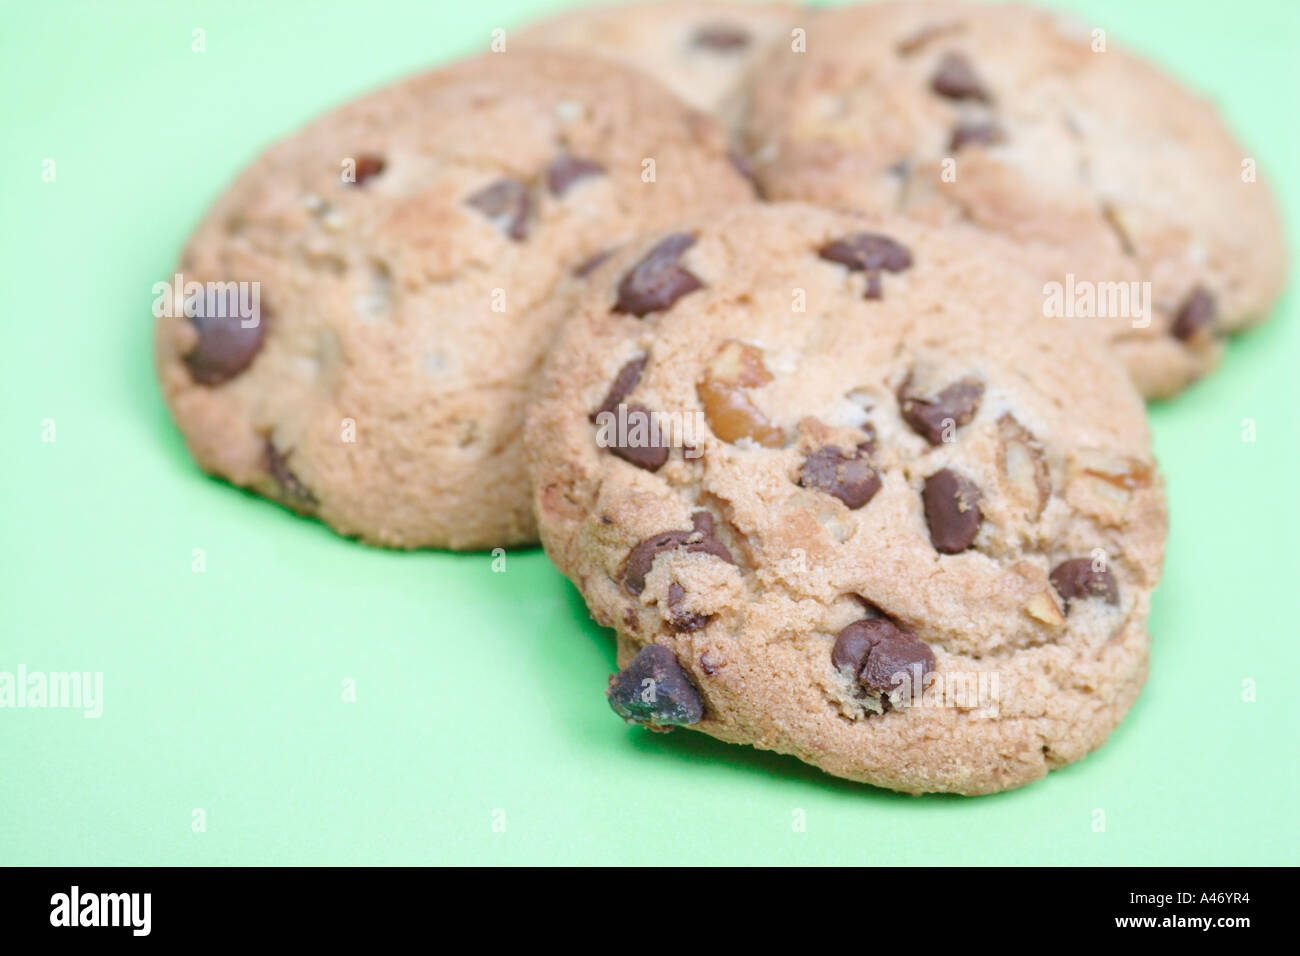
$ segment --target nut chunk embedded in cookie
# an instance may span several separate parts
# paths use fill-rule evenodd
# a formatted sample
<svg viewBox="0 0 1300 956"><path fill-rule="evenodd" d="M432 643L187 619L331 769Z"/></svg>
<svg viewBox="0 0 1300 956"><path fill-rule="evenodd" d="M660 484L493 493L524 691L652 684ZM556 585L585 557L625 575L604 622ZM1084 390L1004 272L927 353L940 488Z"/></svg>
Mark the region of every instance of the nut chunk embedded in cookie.
<svg viewBox="0 0 1300 956"><path fill-rule="evenodd" d="M699 722L704 714L700 695L670 649L662 645L652 644L643 647L629 665L611 678L607 694L612 709L629 722L660 726L690 725Z"/></svg>

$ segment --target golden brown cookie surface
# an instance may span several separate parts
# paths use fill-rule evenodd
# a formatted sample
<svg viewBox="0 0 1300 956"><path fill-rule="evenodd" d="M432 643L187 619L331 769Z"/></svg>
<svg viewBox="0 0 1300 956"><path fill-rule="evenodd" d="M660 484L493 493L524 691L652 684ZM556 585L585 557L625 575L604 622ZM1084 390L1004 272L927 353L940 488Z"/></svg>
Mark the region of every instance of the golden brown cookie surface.
<svg viewBox="0 0 1300 956"><path fill-rule="evenodd" d="M746 200L752 191L727 158L725 137L713 120L686 107L639 74L602 62L555 53L519 51L467 61L397 84L329 113L260 156L216 203L190 240L177 269L188 283L242 282L257 288L259 315L178 314L159 319L156 354L165 397L195 456L204 469L318 517L342 533L381 545L465 549L517 545L536 540L524 474L520 432L526 395L559 313L545 301L592 258L642 229L697 209Z"/></svg>
<svg viewBox="0 0 1300 956"><path fill-rule="evenodd" d="M539 520L546 552L583 593L598 622L618 630L620 674L609 689L611 703L624 717L653 725L688 725L720 738L790 753L837 775L907 791L991 792L1027 783L1099 746L1128 709L1147 675L1147 601L1159 577L1166 527L1163 486L1152 459L1141 401L1112 354L1042 313L1039 282L984 247L976 230L928 227L900 217L867 218L796 204L741 207L645 236L595 270L549 360L526 430Z"/></svg>
<svg viewBox="0 0 1300 956"><path fill-rule="evenodd" d="M1286 255L1278 212L1265 177L1208 103L1102 34L1049 10L1022 6L939 2L866 4L808 14L805 50L775 45L755 71L747 142L759 180L769 196L872 211L902 211L931 222L965 221L1025 245L1024 256L1044 281L1056 284L1066 312L1090 313L1097 333L1120 352L1140 390L1149 397L1172 394L1215 365L1223 336L1265 318L1284 281Z"/></svg>

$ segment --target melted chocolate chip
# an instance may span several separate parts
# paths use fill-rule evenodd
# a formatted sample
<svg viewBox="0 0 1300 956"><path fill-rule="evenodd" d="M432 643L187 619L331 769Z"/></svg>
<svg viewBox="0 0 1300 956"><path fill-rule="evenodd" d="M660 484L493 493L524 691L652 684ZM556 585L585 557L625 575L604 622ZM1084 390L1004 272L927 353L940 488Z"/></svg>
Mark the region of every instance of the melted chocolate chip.
<svg viewBox="0 0 1300 956"><path fill-rule="evenodd" d="M1065 561L1051 571L1049 578L1053 586L1066 601L1067 611L1071 600L1078 599L1099 598L1112 605L1117 604L1119 599L1117 583L1109 569L1095 569L1091 558L1079 558Z"/></svg>
<svg viewBox="0 0 1300 956"><path fill-rule="evenodd" d="M912 266L912 258L909 249L888 236L870 233L854 233L832 241L819 249L819 257L847 266L850 270L871 272L882 270L897 273Z"/></svg>
<svg viewBox="0 0 1300 956"><path fill-rule="evenodd" d="M287 464L288 454L280 452L273 443L270 438L266 438L264 444L264 456L266 468L280 488L282 502L298 511L306 511L315 508L318 503L315 497L303 484Z"/></svg>
<svg viewBox="0 0 1300 956"><path fill-rule="evenodd" d="M521 181L510 178L502 178L490 184L472 195L466 200L467 204L490 219L496 227L513 240L521 241L527 237L529 230L529 218L532 206L532 200L527 186Z"/></svg>
<svg viewBox="0 0 1300 956"><path fill-rule="evenodd" d="M751 44L750 34L741 27L727 24L713 24L700 26L693 35L692 42L694 46L717 52L733 53L746 48Z"/></svg>
<svg viewBox="0 0 1300 956"><path fill-rule="evenodd" d="M735 563L729 551L724 544L715 537L712 515L705 511L697 511L692 516L693 529L689 531L674 531L664 532L639 542L631 551L624 563L622 574L624 584L629 593L636 595L644 590L645 580L658 554L665 551L681 548L693 553L707 553L730 564Z"/></svg>
<svg viewBox="0 0 1300 956"><path fill-rule="evenodd" d="M861 447L846 453L835 445L828 445L809 454L801 467L800 480L801 486L818 490L838 498L850 509L857 509L868 503L882 486L879 476L866 457L866 450Z"/></svg>
<svg viewBox="0 0 1300 956"><path fill-rule="evenodd" d="M696 724L703 716L703 705L699 693L671 650L663 645L651 644L642 648L628 666L611 678L607 693L611 708L628 722L664 726Z"/></svg>
<svg viewBox="0 0 1300 956"><path fill-rule="evenodd" d="M1188 296L1181 305L1175 316L1171 329L1171 334L1180 341L1187 342L1195 338L1204 330L1213 333L1216 324L1217 312L1217 304L1212 294L1202 287L1197 287Z"/></svg>
<svg viewBox="0 0 1300 956"><path fill-rule="evenodd" d="M935 657L927 644L908 633L897 631L894 635L884 636L871 648L869 655L859 674L860 683L869 690L877 693L886 694L896 690L911 682L911 696L919 696L922 689L921 680L934 669Z"/></svg>
<svg viewBox="0 0 1300 956"><path fill-rule="evenodd" d="M937 93L948 98L960 100L970 99L988 101L989 97L968 60L960 54L951 51L943 56L931 81L931 87Z"/></svg>
<svg viewBox="0 0 1300 956"><path fill-rule="evenodd" d="M932 543L936 550L944 554L956 554L969 548L973 542L982 522L982 514L979 507L980 491L973 483L949 469L944 469L925 479L923 498L924 509Z"/></svg>
<svg viewBox="0 0 1300 956"><path fill-rule="evenodd" d="M575 182L587 177L604 174L605 170L603 166L593 161L565 154L558 157L552 162L547 171L547 182L550 192L557 197L563 196Z"/></svg>
<svg viewBox="0 0 1300 956"><path fill-rule="evenodd" d="M905 246L886 236L868 233L855 233L828 243L818 251L821 258L845 265L852 271L866 271L865 299L876 300L882 298L883 292L880 271L899 272L912 266L912 258L910 252Z"/></svg>
<svg viewBox="0 0 1300 956"><path fill-rule="evenodd" d="M974 144L981 145L994 145L1005 141L1005 135L999 126L990 122L962 122L955 127L950 138L949 148L952 152L956 152L968 145Z"/></svg>
<svg viewBox="0 0 1300 956"><path fill-rule="evenodd" d="M590 414L589 419L593 424L602 413L614 413L622 401L636 388L649 357L642 355L626 363L618 372L601 404Z"/></svg>
<svg viewBox="0 0 1300 956"><path fill-rule="evenodd" d="M702 615L691 612L679 606L684 602L686 594L685 590L678 582L671 582L668 593L668 623L676 632L691 632L705 627L711 619L711 615Z"/></svg>
<svg viewBox="0 0 1300 956"><path fill-rule="evenodd" d="M183 359L193 380L198 384L212 386L224 383L247 369L262 347L268 315L266 308L257 309L245 308L236 286L196 297L194 303L196 314L188 317L199 336L195 346Z"/></svg>
<svg viewBox="0 0 1300 956"><path fill-rule="evenodd" d="M382 157L371 155L363 155L356 158L354 172L355 180L348 184L358 187L362 186L370 179L380 174L385 169L386 163Z"/></svg>
<svg viewBox="0 0 1300 956"><path fill-rule="evenodd" d="M838 633L832 651L832 664L835 668L847 672L855 681L859 675L872 647L885 635L894 633L897 629L893 623L884 618L872 618L851 623Z"/></svg>
<svg viewBox="0 0 1300 956"><path fill-rule="evenodd" d="M886 694L899 688L916 673L915 667L919 665L921 677L934 670L934 654L926 644L885 618L875 618L854 622L839 632L832 650L832 665L846 673L868 690L878 694ZM921 690L919 685L913 688L914 695Z"/></svg>
<svg viewBox="0 0 1300 956"><path fill-rule="evenodd" d="M899 389L900 413L909 426L932 445L938 445L943 441L946 424L951 421L953 428L969 423L978 410L984 389L981 383L970 380L962 380L946 387L931 399L910 391L912 380L910 374Z"/></svg>
<svg viewBox="0 0 1300 956"><path fill-rule="evenodd" d="M675 233L663 239L626 273L619 283L614 311L642 317L649 313L669 308L684 295L702 288L702 282L677 262L678 258L696 242L696 237L688 233Z"/></svg>
<svg viewBox="0 0 1300 956"><path fill-rule="evenodd" d="M663 432L657 426L650 410L640 403L625 406L626 432L608 447L613 454L638 467L651 472L656 471L666 463L669 453Z"/></svg>

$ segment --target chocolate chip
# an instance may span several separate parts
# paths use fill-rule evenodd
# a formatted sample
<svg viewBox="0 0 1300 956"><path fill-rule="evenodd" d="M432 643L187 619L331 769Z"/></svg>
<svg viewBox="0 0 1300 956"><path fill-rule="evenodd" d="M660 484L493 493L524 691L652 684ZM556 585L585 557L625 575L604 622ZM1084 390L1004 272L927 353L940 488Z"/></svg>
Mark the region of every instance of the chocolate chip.
<svg viewBox="0 0 1300 956"><path fill-rule="evenodd" d="M835 668L847 672L853 680L857 679L872 647L887 633L893 633L897 628L885 618L872 618L851 623L838 633L831 654L832 663Z"/></svg>
<svg viewBox="0 0 1300 956"><path fill-rule="evenodd" d="M945 554L955 554L965 550L971 546L982 522L982 515L978 505L981 496L979 490L973 483L949 469L944 469L926 478L923 493L924 509L932 543L936 550Z"/></svg>
<svg viewBox="0 0 1300 956"><path fill-rule="evenodd" d="M948 98L961 100L968 99L987 101L989 97L968 60L960 54L951 51L943 56L931 81L931 87L937 93Z"/></svg>
<svg viewBox="0 0 1300 956"><path fill-rule="evenodd" d="M718 666L714 663L707 652L700 655L699 662L701 668L707 676L714 676L718 670Z"/></svg>
<svg viewBox="0 0 1300 956"><path fill-rule="evenodd" d="M358 187L362 186L370 179L380 174L384 169L386 164L383 158L372 155L363 155L356 158L354 170L355 180L348 184Z"/></svg>
<svg viewBox="0 0 1300 956"><path fill-rule="evenodd" d="M644 590L645 580L657 555L661 552L683 548L689 552L710 554L730 564L735 563L728 549L714 535L714 527L712 515L706 511L696 511L692 516L693 529L689 531L668 531L643 540L634 547L625 560L621 576L628 592L637 596Z"/></svg>
<svg viewBox="0 0 1300 956"><path fill-rule="evenodd" d="M194 299L195 314L188 317L198 334L197 344L183 358L192 379L198 384L212 386L221 384L240 374L250 365L262 346L268 314L266 309L244 308L237 284L228 289L216 289ZM245 328L246 322L255 323Z"/></svg>
<svg viewBox="0 0 1300 956"><path fill-rule="evenodd" d="M862 449L856 449L846 453L835 445L828 445L813 452L806 457L801 468L800 481L801 486L818 490L839 498L849 509L857 509L868 503L881 487L881 480Z"/></svg>
<svg viewBox="0 0 1300 956"><path fill-rule="evenodd" d="M625 416L626 430L608 448L613 454L634 465L648 471L655 472L666 463L669 453L664 434L657 424L651 411L642 404L625 405Z"/></svg>
<svg viewBox="0 0 1300 956"><path fill-rule="evenodd" d="M685 599L686 593L684 588L675 581L670 584L667 601L669 610L668 623L677 632L691 632L702 628L708 624L711 619L711 615L702 615L691 612L680 607Z"/></svg>
<svg viewBox="0 0 1300 956"><path fill-rule="evenodd" d="M529 217L532 205L532 200L527 186L517 179L502 178L481 189L466 200L467 204L489 218L495 226L515 241L521 241L527 237L529 230Z"/></svg>
<svg viewBox="0 0 1300 956"><path fill-rule="evenodd" d="M663 726L696 724L704 716L701 697L673 652L663 645L651 644L642 648L627 667L612 677L606 693L612 709L628 722Z"/></svg>
<svg viewBox="0 0 1300 956"><path fill-rule="evenodd" d="M1216 324L1217 306L1215 298L1208 290L1198 286L1188 296L1181 305L1175 316L1171 331L1172 335L1180 341L1186 342L1191 340L1204 330L1213 331Z"/></svg>
<svg viewBox="0 0 1300 956"><path fill-rule="evenodd" d="M984 389L981 383L970 380L963 380L949 385L932 398L928 398L911 391L912 376L910 374L899 389L900 413L909 426L932 445L939 445L943 440L946 426L949 421L954 428L969 423L978 410Z"/></svg>
<svg viewBox="0 0 1300 956"><path fill-rule="evenodd" d="M832 241L819 249L820 257L846 266L853 271L876 271L881 269L891 272L900 272L912 266L912 256L907 248L891 238L883 235L870 233L854 233Z"/></svg>
<svg viewBox="0 0 1300 956"><path fill-rule="evenodd" d="M614 251L613 249L609 249L598 252L578 265L573 271L573 275L577 278L586 278L602 264L610 258Z"/></svg>
<svg viewBox="0 0 1300 956"><path fill-rule="evenodd" d="M985 145L994 145L1002 142L1006 139L1003 131L996 124L989 122L962 122L955 127L950 138L949 148L953 153L961 150L964 146L972 144Z"/></svg>
<svg viewBox="0 0 1300 956"><path fill-rule="evenodd" d="M747 156L738 146L730 145L726 152L727 157L732 165L741 176L748 180L758 193L760 198L763 198L754 165Z"/></svg>
<svg viewBox="0 0 1300 956"><path fill-rule="evenodd" d="M615 413L622 400L636 388L649 357L642 355L625 364L616 375L603 401L589 416L589 420L594 424L602 413Z"/></svg>
<svg viewBox="0 0 1300 956"><path fill-rule="evenodd" d="M280 488L281 498L286 505L300 511L313 510L318 503L315 497L303 484L287 464L288 454L280 452L268 436L264 443L264 457L266 468Z"/></svg>
<svg viewBox="0 0 1300 956"><path fill-rule="evenodd" d="M606 170L603 166L593 161L565 154L554 159L547 171L547 182L550 192L557 197L563 196L574 183L585 177L603 174Z"/></svg>
<svg viewBox="0 0 1300 956"><path fill-rule="evenodd" d="M1117 583L1109 570L1105 568L1098 570L1094 568L1092 558L1079 558L1065 561L1051 571L1049 578L1055 588L1066 601L1068 610L1069 602L1074 599L1100 598L1113 605L1117 604L1119 599Z"/></svg>
<svg viewBox="0 0 1300 956"><path fill-rule="evenodd" d="M921 677L934 670L934 655L929 646L884 617L853 622L838 633L831 655L833 666L849 675L868 690L878 694L886 694L899 688L905 681L899 673L912 674L914 665L920 665ZM920 692L921 687L915 686L912 693Z"/></svg>
<svg viewBox="0 0 1300 956"><path fill-rule="evenodd" d="M750 34L741 27L724 24L713 24L699 27L695 32L692 41L694 46L718 52L735 52L748 47L751 41Z"/></svg>
<svg viewBox="0 0 1300 956"><path fill-rule="evenodd" d="M702 288L702 282L677 262L678 257L696 243L696 237L688 233L675 233L663 239L623 276L617 290L617 301L613 311L642 317L651 312L667 309L684 295Z"/></svg>
<svg viewBox="0 0 1300 956"><path fill-rule="evenodd" d="M922 689L921 680L934 669L935 657L927 644L908 633L896 630L893 635L883 635L872 647L866 661L859 674L859 682L869 690L877 693L886 694L896 690L913 680L910 697L918 697Z"/></svg>

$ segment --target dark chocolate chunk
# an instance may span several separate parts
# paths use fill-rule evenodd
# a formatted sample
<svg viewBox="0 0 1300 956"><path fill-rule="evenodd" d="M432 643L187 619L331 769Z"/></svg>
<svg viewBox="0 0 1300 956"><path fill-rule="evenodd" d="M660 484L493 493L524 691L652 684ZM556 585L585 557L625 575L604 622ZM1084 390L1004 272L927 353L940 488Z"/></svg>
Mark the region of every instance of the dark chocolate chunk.
<svg viewBox="0 0 1300 956"><path fill-rule="evenodd" d="M196 297L193 303L195 314L187 316L199 335L194 348L182 358L196 383L211 386L222 384L246 370L262 347L268 313L265 308L245 307L237 284L231 283L229 288L209 287L209 291Z"/></svg>
<svg viewBox="0 0 1300 956"><path fill-rule="evenodd" d="M751 42L751 35L741 27L729 24L707 24L698 28L693 35L692 45L718 52L733 53L747 48Z"/></svg>
<svg viewBox="0 0 1300 956"><path fill-rule="evenodd" d="M521 241L527 237L529 230L529 218L532 206L532 199L527 186L521 181L511 178L501 178L475 193L466 200L467 204L484 215L512 240Z"/></svg>
<svg viewBox="0 0 1300 956"><path fill-rule="evenodd" d="M1095 570L1092 558L1078 558L1065 561L1050 572L1050 582L1066 602L1067 611L1071 600L1078 599L1099 598L1112 605L1117 605L1119 598L1117 583L1109 569Z"/></svg>
<svg viewBox="0 0 1300 956"><path fill-rule="evenodd" d="M881 637L871 648L868 656L859 674L859 682L869 690L878 693L887 694L911 683L910 697L918 697L923 689L921 682L925 675L933 671L935 662L933 653L927 644L910 634L896 629L894 634Z"/></svg>
<svg viewBox="0 0 1300 956"><path fill-rule="evenodd" d="M669 453L665 435L657 425L651 411L642 404L625 405L625 419L626 427L623 435L616 437L616 442L608 446L612 453L634 465L651 472L656 471L666 463Z"/></svg>
<svg viewBox="0 0 1300 956"><path fill-rule="evenodd" d="M914 666L919 665L921 678L934 669L934 655L928 645L885 618L873 618L852 623L839 632L832 650L832 665L849 675L867 690L877 694L887 694L902 686L907 679L900 674L915 674ZM913 695L920 693L919 682L913 689Z"/></svg>
<svg viewBox="0 0 1300 956"><path fill-rule="evenodd" d="M926 478L922 495L925 514L933 546L942 554L956 554L971 547L982 522L982 514L979 507L980 491L972 482L949 469L944 469Z"/></svg>
<svg viewBox="0 0 1300 956"><path fill-rule="evenodd" d="M911 390L912 378L910 374L899 389L900 413L909 426L933 446L942 443L946 423L950 421L954 428L969 423L978 410L984 389L981 383L971 380L962 380L947 386L931 399Z"/></svg>
<svg viewBox="0 0 1300 956"><path fill-rule="evenodd" d="M619 283L614 311L642 317L649 313L669 308L684 295L702 288L702 282L677 262L678 258L696 242L696 237L688 233L675 233L663 239L626 273Z"/></svg>
<svg viewBox="0 0 1300 956"><path fill-rule="evenodd" d="M603 401L588 417L594 424L602 413L614 413L622 401L636 388L649 357L642 355L625 364L616 375Z"/></svg>
<svg viewBox="0 0 1300 956"><path fill-rule="evenodd" d="M610 678L607 695L611 708L628 722L662 726L688 725L696 723L703 718L703 705L699 693L671 650L663 645L651 644L642 648L626 668Z"/></svg>
<svg viewBox="0 0 1300 956"><path fill-rule="evenodd" d="M970 99L987 101L989 97L969 61L960 54L951 51L943 56L931 81L931 87L937 93L948 98L961 100Z"/></svg>
<svg viewBox="0 0 1300 956"><path fill-rule="evenodd" d="M839 498L849 509L857 509L868 503L881 487L881 479L861 449L844 452L836 445L828 445L808 455L801 468L800 479L801 486L818 490Z"/></svg>
<svg viewBox="0 0 1300 956"><path fill-rule="evenodd" d="M1181 305L1175 316L1171 329L1171 334L1180 341L1187 342L1195 338L1204 330L1211 333L1215 330L1217 315L1217 304L1215 298L1208 290L1198 286L1188 296Z"/></svg>
<svg viewBox="0 0 1300 956"><path fill-rule="evenodd" d="M683 548L689 552L708 553L730 564L735 563L729 551L724 544L715 537L712 515L706 511L697 511L692 516L693 529L689 531L668 531L643 540L632 549L624 563L621 576L627 590L632 594L640 594L644 589L646 577L650 571L656 556L663 551Z"/></svg>
<svg viewBox="0 0 1300 956"><path fill-rule="evenodd" d="M604 174L605 168L596 162L567 154L563 154L555 159L550 165L547 171L547 182L550 192L557 197L562 197L576 181L586 177Z"/></svg>
<svg viewBox="0 0 1300 956"><path fill-rule="evenodd" d="M913 264L909 249L886 235L870 233L853 233L827 243L819 249L820 258L846 265L850 270L873 272L883 270L896 273L907 269Z"/></svg>
<svg viewBox="0 0 1300 956"><path fill-rule="evenodd" d="M281 500L288 506L299 511L309 511L315 508L319 502L287 465L288 453L282 453L268 436L264 443L264 455L266 468L279 487Z"/></svg>
<svg viewBox="0 0 1300 956"><path fill-rule="evenodd" d="M948 148L954 153L971 144L986 145L994 145L1005 141L1005 135L999 126L991 122L961 122L953 129Z"/></svg>

